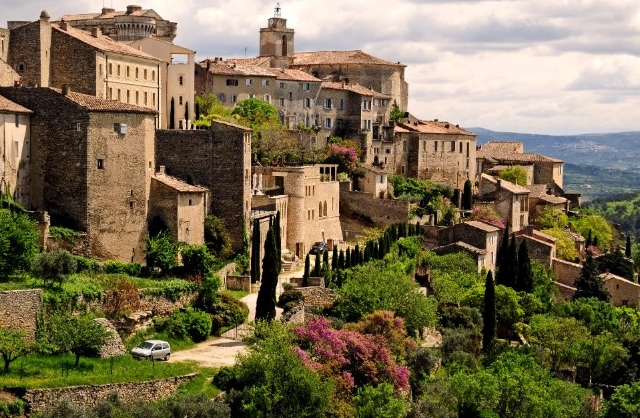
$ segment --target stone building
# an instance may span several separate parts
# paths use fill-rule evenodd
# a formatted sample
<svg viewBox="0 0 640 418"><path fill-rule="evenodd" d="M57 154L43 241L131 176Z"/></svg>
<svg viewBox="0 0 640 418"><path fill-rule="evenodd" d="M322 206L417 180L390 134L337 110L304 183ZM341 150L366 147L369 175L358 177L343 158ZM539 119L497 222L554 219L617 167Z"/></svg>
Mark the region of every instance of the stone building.
<svg viewBox="0 0 640 418"><path fill-rule="evenodd" d="M64 21L57 24L50 23L48 15L44 10L38 21L16 26L11 31L8 62L22 78L22 83L27 86L54 87L61 88L63 84L69 84L75 91L101 98L113 99L123 103L147 107L162 111L163 105L160 100L162 94L160 69L163 65L162 61L145 53L100 34L99 30L94 29L91 33L74 28Z"/></svg>
<svg viewBox="0 0 640 418"><path fill-rule="evenodd" d="M6 28L0 28L0 61L2 61L7 62L8 58L9 41L10 35L10 30Z"/></svg>
<svg viewBox="0 0 640 418"><path fill-rule="evenodd" d="M30 210L48 210L53 225L65 226L88 233L91 253L103 258L142 262L144 258L150 185L154 172L154 126L156 113L153 109L116 102L74 92L66 86L61 90L50 88L0 88L0 94L34 112L31 116L30 185Z"/></svg>
<svg viewBox="0 0 640 418"><path fill-rule="evenodd" d="M362 173L362 177L358 178L358 188L361 192L370 194L375 198L384 199L388 197L388 176L386 172L378 167L364 164L357 172Z"/></svg>
<svg viewBox="0 0 640 418"><path fill-rule="evenodd" d="M146 37L129 43L131 47L163 61L159 71L161 87L160 91L161 115L160 126L167 128L171 126L170 119L172 100L174 111L174 127L180 129L190 129L191 120L195 119L195 58L195 51L177 45L156 37Z"/></svg>
<svg viewBox="0 0 640 418"><path fill-rule="evenodd" d="M196 183L210 190L210 197L208 201L207 214L212 214L224 220L227 229L233 241L233 247L236 251L241 249L245 228L250 217L251 205L251 130L241 126L214 120L209 130L156 130L155 147L157 165L166 167L166 173L184 181L192 174Z"/></svg>
<svg viewBox="0 0 640 418"><path fill-rule="evenodd" d="M611 296L611 303L616 306L626 306L634 308L638 307L640 296L640 285L624 278L613 274L609 272L601 273L599 277L604 280L605 285L604 286Z"/></svg>
<svg viewBox="0 0 640 418"><path fill-rule="evenodd" d="M276 88L273 94L274 99L273 103L279 111L281 118L281 122L290 129L294 129L300 125L311 127L319 126L318 115L317 111L320 101L319 97L321 85L321 81L309 74L299 70L278 68L270 70L276 75Z"/></svg>
<svg viewBox="0 0 640 418"><path fill-rule="evenodd" d="M177 242L184 242L191 245L204 243L204 221L207 205L208 189L200 186L188 184L176 178L167 175L164 171L165 167L161 166L159 171L151 180L149 212L149 218L153 223L154 218L160 221L166 226L172 237Z"/></svg>
<svg viewBox="0 0 640 418"><path fill-rule="evenodd" d="M21 79L15 70L7 63L8 58L10 39L10 30L5 28L0 28L0 86L12 86Z"/></svg>
<svg viewBox="0 0 640 418"><path fill-rule="evenodd" d="M482 174L479 186L479 200L474 204L481 205L490 204L493 208L508 225L511 232L516 232L529 225L529 190L523 186L519 186L510 182L496 178L486 174Z"/></svg>
<svg viewBox="0 0 640 418"><path fill-rule="evenodd" d="M30 207L30 189L29 185L30 179L30 117L33 112L25 107L11 101L0 95L0 193L7 191L13 196L15 201L24 207Z"/></svg>
<svg viewBox="0 0 640 418"><path fill-rule="evenodd" d="M64 15L58 20L67 22L73 27L90 32L94 29L98 29L102 34L108 36L117 41L125 42L137 40L153 36L154 37L171 43L176 36L177 28L177 23L168 21L164 19L151 9L143 9L139 6L135 5L128 5L126 11L116 11L115 9L103 7L100 13L93 13L70 15Z"/></svg>
<svg viewBox="0 0 640 418"><path fill-rule="evenodd" d="M440 254L454 252L453 249L461 250L468 253L474 257L478 263L478 270L495 271L496 263L496 258L498 250L500 234L500 228L494 226L481 221L467 221L438 231L438 247L433 251Z"/></svg>
<svg viewBox="0 0 640 418"><path fill-rule="evenodd" d="M342 240L342 233L339 216L340 193L339 184L336 177L337 173L337 165L325 164L289 167L253 167L253 171L258 176L260 184L259 188L265 194L277 200L279 196L287 195L287 200L284 208L284 216L286 220L286 248L299 257L303 257L310 249L314 242L331 240L335 242ZM257 198L256 205L260 205L264 198Z"/></svg>
<svg viewBox="0 0 640 418"><path fill-rule="evenodd" d="M556 245L557 239L534 228L532 225L529 225L519 231L515 232L517 245L519 246L523 240L527 240L527 244L529 252L530 258L538 261L547 268L551 269L556 261Z"/></svg>

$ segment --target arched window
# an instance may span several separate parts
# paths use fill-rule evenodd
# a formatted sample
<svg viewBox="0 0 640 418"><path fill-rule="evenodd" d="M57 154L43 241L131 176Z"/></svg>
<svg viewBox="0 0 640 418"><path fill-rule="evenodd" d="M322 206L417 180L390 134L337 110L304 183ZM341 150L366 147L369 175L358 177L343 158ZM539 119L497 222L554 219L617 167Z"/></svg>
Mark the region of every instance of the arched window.
<svg viewBox="0 0 640 418"><path fill-rule="evenodd" d="M282 54L283 56L287 56L288 54L288 50L287 35L283 35L282 38Z"/></svg>
<svg viewBox="0 0 640 418"><path fill-rule="evenodd" d="M326 218L327 215L327 203L328 202L324 201L323 208L323 213Z"/></svg>
<svg viewBox="0 0 640 418"><path fill-rule="evenodd" d="M322 217L323 215L323 207L322 202L319 202L319 217Z"/></svg>

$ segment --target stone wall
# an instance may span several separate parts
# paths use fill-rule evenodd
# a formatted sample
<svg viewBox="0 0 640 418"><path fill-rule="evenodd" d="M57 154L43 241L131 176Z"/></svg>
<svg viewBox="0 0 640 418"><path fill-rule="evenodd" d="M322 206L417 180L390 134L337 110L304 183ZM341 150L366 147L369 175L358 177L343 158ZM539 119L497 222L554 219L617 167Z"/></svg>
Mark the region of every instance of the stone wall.
<svg viewBox="0 0 640 418"><path fill-rule="evenodd" d="M42 289L5 291L0 292L0 326L7 327L11 329L24 331L29 337L35 338L37 326L37 318L42 308Z"/></svg>
<svg viewBox="0 0 640 418"><path fill-rule="evenodd" d="M337 292L333 289L321 287L317 287L300 287L296 289L303 293L305 310L306 309L324 308L332 305L337 298Z"/></svg>
<svg viewBox="0 0 640 418"><path fill-rule="evenodd" d="M324 288L325 286L324 278L322 277L309 277L309 281L308 287L319 287ZM289 283L298 288L304 287L302 285L304 278L302 277L290 277L289 279Z"/></svg>
<svg viewBox="0 0 640 418"><path fill-rule="evenodd" d="M582 265L558 259L554 259L552 267L554 274L556 274L558 281L562 284L573 287L575 279L579 277L582 269Z"/></svg>
<svg viewBox="0 0 640 418"><path fill-rule="evenodd" d="M23 397L32 413L42 410L48 406L57 404L63 400L67 400L74 405L93 407L113 393L117 393L120 400L126 402L135 400L148 402L167 397L173 394L181 384L187 382L196 377L198 373L192 373L186 375L175 377L142 382L118 383L87 386L75 386L46 389L28 389Z"/></svg>
<svg viewBox="0 0 640 418"><path fill-rule="evenodd" d="M340 211L341 215L353 216L371 220L376 227L385 227L389 225L401 222L406 222L409 217L410 207L410 203L405 201L392 200L388 199L378 199L370 194L345 190L346 186L342 185L348 183L342 182L340 192Z"/></svg>
<svg viewBox="0 0 640 418"><path fill-rule="evenodd" d="M247 291L247 292L251 293L251 276L231 276L227 275L224 279L226 289L229 290Z"/></svg>
<svg viewBox="0 0 640 418"><path fill-rule="evenodd" d="M11 29L9 50L7 63L14 68L18 72L22 79L23 85L28 86L49 86L49 66L51 39L51 25L48 21L38 20L18 27ZM22 71L18 70L22 65Z"/></svg>

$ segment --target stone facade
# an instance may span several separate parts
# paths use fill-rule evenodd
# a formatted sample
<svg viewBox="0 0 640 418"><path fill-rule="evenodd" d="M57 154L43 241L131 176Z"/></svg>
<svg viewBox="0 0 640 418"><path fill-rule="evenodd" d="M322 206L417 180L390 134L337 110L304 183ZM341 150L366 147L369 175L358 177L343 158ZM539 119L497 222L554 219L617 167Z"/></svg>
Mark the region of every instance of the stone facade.
<svg viewBox="0 0 640 418"><path fill-rule="evenodd" d="M89 407L94 407L101 401L106 400L110 394L117 393L119 398L122 402L137 401L144 401L149 402L168 397L174 393L182 383L186 383L197 376L196 372L187 375L141 382L117 383L87 386L74 386L46 389L28 389L23 397L32 413L44 410L47 406L54 405L62 401L66 400L75 405Z"/></svg>
<svg viewBox="0 0 640 418"><path fill-rule="evenodd" d="M358 187L360 191L370 194L376 198L384 199L388 197L388 176L386 172L374 166L368 166L364 165L362 169L364 172L364 176L358 179Z"/></svg>
<svg viewBox="0 0 640 418"><path fill-rule="evenodd" d="M605 288L611 295L611 303L616 306L628 306L636 309L638 306L640 294L640 284L628 280L623 277L618 276L608 272L600 274L600 278L604 280Z"/></svg>
<svg viewBox="0 0 640 418"><path fill-rule="evenodd" d="M500 229L492 225L479 221L467 221L438 231L438 241L440 246L446 246L454 243L461 242L478 249L484 250L484 254L479 253L478 262L480 269L484 268L488 271L494 271L496 266L496 257L498 250L498 244L500 236Z"/></svg>
<svg viewBox="0 0 640 418"><path fill-rule="evenodd" d="M260 57L268 57L270 60L270 67L275 68L287 68L293 63L294 55L294 30L287 27L286 20L280 16L280 9L278 7L274 16L268 20L268 27L260 29Z"/></svg>
<svg viewBox="0 0 640 418"><path fill-rule="evenodd" d="M516 234L516 241L518 246L526 239L529 252L530 258L538 261L547 268L551 269L556 261L556 238L534 229L532 226L528 226L514 234Z"/></svg>
<svg viewBox="0 0 640 418"><path fill-rule="evenodd" d="M0 61L4 61L6 63L8 59L8 55L10 35L10 30L6 28L0 28Z"/></svg>
<svg viewBox="0 0 640 418"><path fill-rule="evenodd" d="M25 332L30 338L35 339L37 327L37 319L42 309L42 289L35 289L32 290L4 291L0 292L0 326Z"/></svg>
<svg viewBox="0 0 640 418"><path fill-rule="evenodd" d="M393 200L389 199L381 199L369 193L351 191L351 182L340 182L340 213L345 215L362 219L377 227L384 227L401 222L406 222L409 217L410 211L410 203L406 201Z"/></svg>
<svg viewBox="0 0 640 418"><path fill-rule="evenodd" d="M35 112L31 119L31 209L48 211L53 224L87 232L91 243L91 251L94 255L125 261L143 262L144 258L149 191L154 164L153 136L156 113L151 109L122 104L68 91L61 92L48 88L1 88L0 93L18 103L30 106Z"/></svg>
<svg viewBox="0 0 640 418"><path fill-rule="evenodd" d="M557 278L557 281L563 285L573 287L576 278L578 278L581 272L582 268L582 264L573 263L566 261L558 259L553 259L553 271Z"/></svg>
<svg viewBox="0 0 640 418"><path fill-rule="evenodd" d="M477 205L490 203L503 220L508 224L511 231L515 232L519 231L527 226L529 222L529 190L521 186L482 173L479 191L481 202L477 201Z"/></svg>
<svg viewBox="0 0 640 418"><path fill-rule="evenodd" d="M210 196L208 212L224 220L227 229L233 240L233 250L238 250L242 247L243 231L251 211L251 178L250 173L251 151L251 130L243 127L213 120L210 130L194 130L180 131L160 130L156 131L155 151L157 164L165 166L167 174L174 176L184 181L191 173L195 178L196 182L210 190Z"/></svg>
<svg viewBox="0 0 640 418"><path fill-rule="evenodd" d="M332 306L335 301L338 297L337 292L333 289L316 286L310 286L308 287L299 287L295 289L298 290L303 294L305 310L320 309Z"/></svg>
<svg viewBox="0 0 640 418"><path fill-rule="evenodd" d="M0 96L0 191L8 190L17 202L24 207L29 207L30 201L30 190L29 186L30 178L30 116L32 111Z"/></svg>
<svg viewBox="0 0 640 418"><path fill-rule="evenodd" d="M51 37L52 27L49 21L49 16L43 11L40 19L31 23L20 25L12 29L12 25L9 21L9 27L11 30L7 63L20 75L22 83L29 86L50 86L51 52Z"/></svg>
<svg viewBox="0 0 640 418"><path fill-rule="evenodd" d="M227 290L245 291L251 293L252 288L251 277L249 276L234 276L228 275L223 278L226 291Z"/></svg>

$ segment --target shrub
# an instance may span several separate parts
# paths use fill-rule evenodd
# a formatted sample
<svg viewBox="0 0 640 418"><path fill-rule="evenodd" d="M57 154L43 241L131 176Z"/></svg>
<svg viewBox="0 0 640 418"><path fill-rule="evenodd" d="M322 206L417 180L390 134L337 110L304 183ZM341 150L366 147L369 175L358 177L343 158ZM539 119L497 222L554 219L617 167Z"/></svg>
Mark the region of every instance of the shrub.
<svg viewBox="0 0 640 418"><path fill-rule="evenodd" d="M277 306L284 309L284 311L288 311L299 304L303 299L303 294L298 290L293 289L291 290L286 290L281 294L277 304Z"/></svg>
<svg viewBox="0 0 640 418"><path fill-rule="evenodd" d="M134 277L139 277L141 274L141 266L136 263L125 263L118 261L113 260L105 262L103 268L104 273L109 274L123 274Z"/></svg>
<svg viewBox="0 0 640 418"><path fill-rule="evenodd" d="M99 263L95 260L91 258L80 256L76 256L77 270L78 273L84 273L82 272L91 273L97 273L101 272L101 267Z"/></svg>
<svg viewBox="0 0 640 418"><path fill-rule="evenodd" d="M205 230L205 243L210 253L221 259L226 259L231 255L233 251L231 246L232 242L231 238L227 231L223 220L214 216L210 215L205 217L205 222L204 226Z"/></svg>
<svg viewBox="0 0 640 418"><path fill-rule="evenodd" d="M178 301L183 296L193 293L196 289L195 283L188 281L179 279L175 279L161 282L161 287L148 289L143 290L146 294L165 297L174 302Z"/></svg>
<svg viewBox="0 0 640 418"><path fill-rule="evenodd" d="M211 334L212 322L211 318L206 312L195 310L190 310L183 312L177 312L172 315L167 325L167 329L172 336L179 339L186 339L188 338L195 342L203 341Z"/></svg>
<svg viewBox="0 0 640 418"><path fill-rule="evenodd" d="M178 255L180 247L180 244L173 241L170 235L166 232L162 231L155 237L148 237L147 241L146 258L148 266L153 269L159 269L163 274L167 274L172 268L178 266Z"/></svg>
<svg viewBox="0 0 640 418"><path fill-rule="evenodd" d="M61 241L68 243L73 244L75 240L79 237L79 232L73 230L68 228L53 226L51 226L49 230L49 234L54 238Z"/></svg>
<svg viewBox="0 0 640 418"><path fill-rule="evenodd" d="M28 271L34 258L35 258L38 252L39 246L38 240L39 236L35 223L28 218L28 216L21 213L14 213L8 210L0 209L0 279L5 279L14 273L22 271Z"/></svg>
<svg viewBox="0 0 640 418"><path fill-rule="evenodd" d="M110 289L105 292L105 300L104 307L106 315L110 317L114 317L122 313L131 312L137 310L140 304L140 298L138 289L132 281L127 278L116 278L112 277L107 280Z"/></svg>
<svg viewBox="0 0 640 418"><path fill-rule="evenodd" d="M209 253L207 246L203 244L204 245L190 245L182 248L181 253L184 273L191 276L202 278L210 274L214 265L215 259L213 255Z"/></svg>
<svg viewBox="0 0 640 418"><path fill-rule="evenodd" d="M77 264L76 259L72 254L65 250L57 250L57 251L41 253L35 259L32 270L35 275L43 279L45 288L46 286L57 283L60 287L63 281L70 275L75 273L77 269Z"/></svg>
<svg viewBox="0 0 640 418"><path fill-rule="evenodd" d="M219 293L215 301L208 310L211 315L213 323L212 332L217 335L226 328L242 323L248 318L249 310L245 303L236 299L229 293L224 291Z"/></svg>

